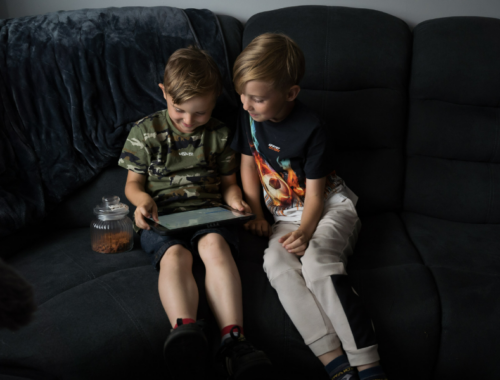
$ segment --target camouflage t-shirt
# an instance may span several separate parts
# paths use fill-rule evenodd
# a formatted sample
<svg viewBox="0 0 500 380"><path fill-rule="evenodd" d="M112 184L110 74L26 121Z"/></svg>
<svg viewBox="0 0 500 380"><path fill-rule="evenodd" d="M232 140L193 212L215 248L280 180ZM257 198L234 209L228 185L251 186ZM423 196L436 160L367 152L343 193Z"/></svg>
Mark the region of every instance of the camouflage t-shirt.
<svg viewBox="0 0 500 380"><path fill-rule="evenodd" d="M123 167L136 173L147 175L145 191L152 196L158 207L159 214L189 210L221 204L222 200L221 187L221 175L230 175L237 170L239 163L234 151L230 147L228 141L230 130L221 122L212 118L204 125L197 128L190 134L182 133L175 128L168 114L167 108L137 121L130 131L121 154L118 164Z"/></svg>

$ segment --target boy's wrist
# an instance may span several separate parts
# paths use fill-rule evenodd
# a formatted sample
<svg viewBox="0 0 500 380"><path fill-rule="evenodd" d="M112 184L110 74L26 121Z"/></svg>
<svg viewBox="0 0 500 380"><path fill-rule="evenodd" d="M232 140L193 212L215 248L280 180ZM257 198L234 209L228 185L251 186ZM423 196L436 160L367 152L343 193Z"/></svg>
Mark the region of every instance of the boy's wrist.
<svg viewBox="0 0 500 380"><path fill-rule="evenodd" d="M310 231L310 229L308 229L302 226L298 226L300 227L296 230L300 230L303 234L304 236L307 240L308 242L311 239L314 232L314 230Z"/></svg>

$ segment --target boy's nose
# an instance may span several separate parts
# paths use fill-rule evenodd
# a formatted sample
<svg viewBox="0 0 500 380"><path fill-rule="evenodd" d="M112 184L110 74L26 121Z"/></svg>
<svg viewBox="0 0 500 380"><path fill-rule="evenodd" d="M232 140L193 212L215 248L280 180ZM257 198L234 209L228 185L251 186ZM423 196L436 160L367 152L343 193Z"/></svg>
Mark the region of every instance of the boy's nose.
<svg viewBox="0 0 500 380"><path fill-rule="evenodd" d="M244 101L246 102L243 102L243 107L245 111L249 111L251 107L248 101Z"/></svg>
<svg viewBox="0 0 500 380"><path fill-rule="evenodd" d="M188 125L191 125L192 123L192 116L190 115L186 115L184 118L184 123Z"/></svg>
<svg viewBox="0 0 500 380"><path fill-rule="evenodd" d="M246 111L248 111L249 106L248 99L246 96L242 95L241 96L241 101L243 105L243 109Z"/></svg>

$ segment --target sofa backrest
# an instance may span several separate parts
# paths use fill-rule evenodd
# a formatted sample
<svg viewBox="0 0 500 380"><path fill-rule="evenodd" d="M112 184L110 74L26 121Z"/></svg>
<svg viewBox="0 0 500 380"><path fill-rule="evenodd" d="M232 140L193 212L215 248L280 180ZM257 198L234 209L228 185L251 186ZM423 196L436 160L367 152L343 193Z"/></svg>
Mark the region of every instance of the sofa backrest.
<svg viewBox="0 0 500 380"><path fill-rule="evenodd" d="M500 223L500 45L497 40L500 35L500 20L474 17L454 17L423 22L414 29L412 68L411 74L406 186L404 210L452 221L475 223Z"/></svg>
<svg viewBox="0 0 500 380"><path fill-rule="evenodd" d="M407 25L397 18L381 12L370 10L328 6L297 6L260 13L250 18L245 26L243 37L243 49L257 35L267 32L282 32L294 39L304 52L306 59L306 73L301 85L299 99L317 112L327 123L332 133L331 143L335 153L335 169L348 185L360 198L358 206L361 213L367 213L401 209L403 200L404 152L407 116L407 97L411 44L411 34Z"/></svg>
<svg viewBox="0 0 500 380"><path fill-rule="evenodd" d="M115 165L129 131L134 122L167 106L158 85L162 80L165 64L171 53L180 48L196 44L209 52L218 65L224 79L224 93L218 100L217 116L226 121L236 117L237 99L231 80L231 63L227 60L226 45L233 51L240 48L241 34L241 23L227 15L220 20L209 10L188 9L184 10L168 7L127 7L55 12L38 16L0 20L0 185L0 239L24 227L37 226L48 211L64 200L70 199L73 193L110 165ZM223 40L222 26L234 34L234 38Z"/></svg>

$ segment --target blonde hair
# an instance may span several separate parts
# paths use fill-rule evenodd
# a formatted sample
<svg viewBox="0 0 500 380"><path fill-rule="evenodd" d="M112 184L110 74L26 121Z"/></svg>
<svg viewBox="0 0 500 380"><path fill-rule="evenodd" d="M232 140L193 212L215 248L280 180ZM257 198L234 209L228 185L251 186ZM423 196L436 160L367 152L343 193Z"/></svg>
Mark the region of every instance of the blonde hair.
<svg viewBox="0 0 500 380"><path fill-rule="evenodd" d="M295 42L289 37L283 34L269 33L265 33L253 39L250 44L246 47L238 57L235 62L233 70L233 80L237 94L241 94L246 83L253 80L261 80L269 82L276 89L285 89L289 86L298 85L303 77L305 70L305 60L303 52Z"/></svg>
<svg viewBox="0 0 500 380"><path fill-rule="evenodd" d="M180 104L196 96L201 96L213 93L216 99L222 92L222 78L218 68L215 62L206 51L200 49L194 46L189 47L176 50L170 57L166 65L164 75L164 83L165 91L172 97L174 104Z"/></svg>

